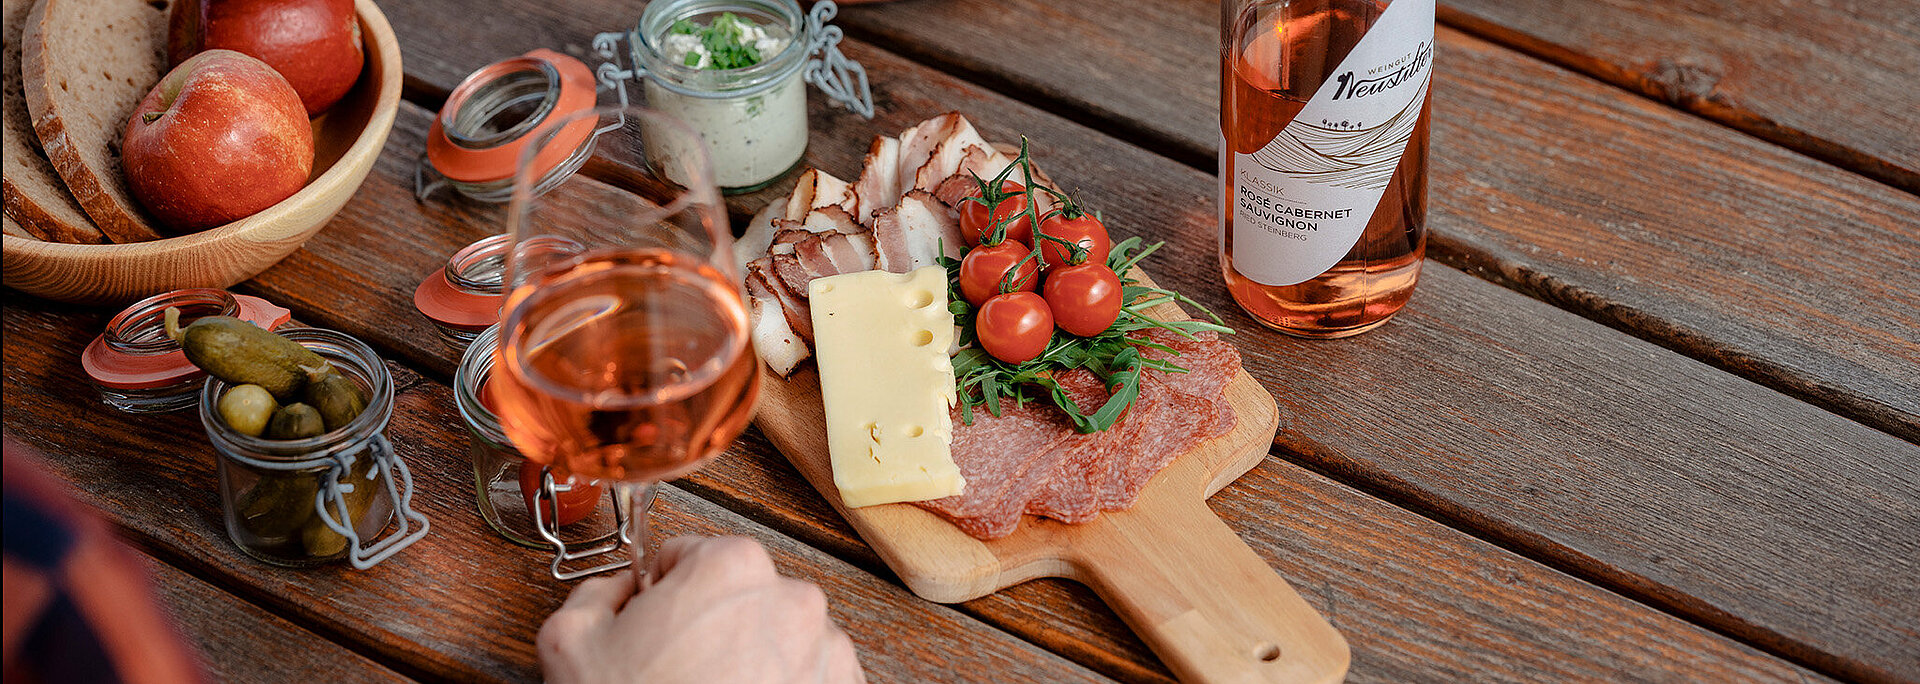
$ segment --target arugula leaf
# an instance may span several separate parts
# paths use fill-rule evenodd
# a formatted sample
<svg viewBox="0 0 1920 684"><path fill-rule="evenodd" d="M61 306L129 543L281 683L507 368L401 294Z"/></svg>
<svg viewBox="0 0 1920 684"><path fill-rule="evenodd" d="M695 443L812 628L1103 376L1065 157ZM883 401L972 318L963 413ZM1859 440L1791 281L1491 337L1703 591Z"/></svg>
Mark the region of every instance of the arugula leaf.
<svg viewBox="0 0 1920 684"><path fill-rule="evenodd" d="M1165 243L1146 245L1136 236L1114 244L1107 263L1122 278L1122 313L1115 323L1097 336L1081 337L1056 330L1042 354L1020 365L1002 362L978 347L974 323L977 309L964 299L959 286L961 260L940 256L936 261L948 271L949 309L959 327L961 351L952 359L963 424L973 424L975 407L983 406L991 415L1003 415L1004 401L1019 406L1031 401L1050 403L1067 416L1079 433L1093 433L1111 428L1138 399L1144 370L1183 374L1187 370L1164 358L1150 358L1143 352L1152 350L1173 358L1179 353L1171 347L1133 335L1157 327L1191 339L1200 332L1233 333L1209 309L1171 290L1144 285L1126 274ZM1089 414L1077 405L1055 378L1056 372L1083 369L1098 378L1109 393L1107 400ZM1196 309L1211 321L1160 321L1144 314L1146 309L1171 300ZM991 182L978 178L983 194L998 200L997 187L1014 168L1031 164L1024 139L1021 155Z"/></svg>

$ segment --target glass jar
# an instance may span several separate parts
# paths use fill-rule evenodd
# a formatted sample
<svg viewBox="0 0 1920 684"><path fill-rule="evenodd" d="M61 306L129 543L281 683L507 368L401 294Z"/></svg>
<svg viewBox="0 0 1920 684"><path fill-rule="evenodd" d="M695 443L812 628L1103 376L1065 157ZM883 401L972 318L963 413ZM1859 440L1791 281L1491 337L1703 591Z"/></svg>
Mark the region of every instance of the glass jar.
<svg viewBox="0 0 1920 684"><path fill-rule="evenodd" d="M231 428L214 407L231 385L217 378L208 378L200 396L200 418L215 451L226 527L231 540L250 556L270 564L294 567L314 565L346 557L357 570L369 568L423 537L429 528L427 519L410 507L413 490L411 475L385 435L394 404L394 385L384 362L365 343L341 333L324 329L298 328L279 331L282 336L316 352L363 391L368 400L362 413L346 426L307 439L277 440L246 435ZM374 540L397 518L397 528L382 540Z"/></svg>
<svg viewBox="0 0 1920 684"><path fill-rule="evenodd" d="M509 237L502 234L487 237L468 245L451 256L446 265L427 277L416 290L414 297L416 308L437 326L444 341L456 350L465 349L479 333L499 321L505 254Z"/></svg>
<svg viewBox="0 0 1920 684"><path fill-rule="evenodd" d="M289 312L262 299L211 288L189 288L161 294L133 304L110 320L105 331L82 350L81 363L104 404L128 413L161 413L189 407L198 401L206 373L189 362L179 344L166 335L163 312L170 307L181 309L180 324L184 326L205 316L235 316L269 330L288 322Z"/></svg>
<svg viewBox="0 0 1920 684"><path fill-rule="evenodd" d="M485 387L494 367L499 330L496 324L478 335L468 348L455 374L455 401L470 436L470 455L473 467L477 510L490 527L508 540L524 546L553 549L555 553L550 566L552 577L568 580L627 567L631 562L630 555L622 552L627 542L619 533L625 528L623 511L596 485L556 482L549 468L529 461L512 445L493 410ZM565 567L605 556L610 561L571 571ZM532 507L525 493L529 485L537 488Z"/></svg>
<svg viewBox="0 0 1920 684"><path fill-rule="evenodd" d="M804 14L794 0L656 0L646 6L630 39L635 62L646 74L646 105L680 120L696 131L707 148L715 184L730 194L760 189L799 165L809 138L803 70L814 47ZM677 58L672 29L681 20L705 27L725 12L757 25L778 48L750 67L720 70L696 68ZM648 155L654 158L671 158L688 152L663 148L673 143L665 136L658 150L650 137Z"/></svg>
<svg viewBox="0 0 1920 684"><path fill-rule="evenodd" d="M534 162L543 178L536 192L545 193L572 175L591 155L595 123L578 119L563 127L557 123L595 106L596 88L592 71L579 59L547 49L535 49L520 56L501 60L471 73L454 89L430 126L426 149L416 171L416 197L426 198L442 181L429 180L429 169L462 194L483 202L504 202L509 198L520 155L530 141L551 138L564 144L548 145Z"/></svg>

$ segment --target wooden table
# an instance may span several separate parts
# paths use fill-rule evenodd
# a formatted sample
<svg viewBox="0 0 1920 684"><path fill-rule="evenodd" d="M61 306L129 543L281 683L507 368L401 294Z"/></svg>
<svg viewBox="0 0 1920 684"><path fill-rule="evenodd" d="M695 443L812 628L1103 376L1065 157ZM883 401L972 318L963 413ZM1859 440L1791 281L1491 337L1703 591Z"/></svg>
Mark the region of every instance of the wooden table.
<svg viewBox="0 0 1920 684"><path fill-rule="evenodd" d="M907 0L843 10L847 52L870 70L879 116L869 122L813 99L810 163L851 178L868 139L953 108L967 113L991 139L1034 138L1042 161L1123 234L1168 241L1152 273L1226 315L1251 372L1279 398L1284 423L1267 460L1210 505L1351 642L1351 681L1786 680L1920 681L1920 156L1920 14L1910 0L1818 4L1451 0L1441 9L1432 137L1431 262L1412 304L1391 324L1353 340L1308 343L1263 331L1231 304L1217 278L1214 227L1218 4L1212 0ZM454 357L411 306L412 287L458 247L500 228L494 209L409 195L429 113L469 70L540 45L583 54L593 33L629 25L639 3L565 0L474 9L454 0L388 0L382 5L402 38L409 91L384 157L352 203L307 247L238 289L290 306L301 321L358 334L389 357L400 389L390 434L415 472L433 535L371 571L273 569L242 556L222 532L211 451L192 412L127 417L95 402L76 358L110 313L9 295L4 314L6 430L51 455L51 467L147 554L166 600L219 674L234 680L535 680L532 636L569 588L545 577L544 555L494 537L475 514L465 440L448 391ZM1167 681L1162 664L1083 586L1037 580L964 605L937 605L916 599L758 433L749 431L721 460L664 490L657 523L665 533L746 534L767 543L784 573L821 583L874 681ZM785 189L738 198L743 213Z"/></svg>

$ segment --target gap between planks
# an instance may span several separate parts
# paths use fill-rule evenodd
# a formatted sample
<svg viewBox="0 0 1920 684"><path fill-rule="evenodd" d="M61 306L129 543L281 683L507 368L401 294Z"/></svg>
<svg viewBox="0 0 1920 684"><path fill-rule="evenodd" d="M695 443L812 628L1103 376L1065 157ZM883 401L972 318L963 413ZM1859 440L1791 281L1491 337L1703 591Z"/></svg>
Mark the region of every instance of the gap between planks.
<svg viewBox="0 0 1920 684"><path fill-rule="evenodd" d="M898 576L872 553L859 553L860 549L841 549L816 543L820 538L803 525L790 525L778 519L756 514L754 510L718 491L686 480L664 484L706 501L768 531L770 535L783 537L845 563L879 581L904 587ZM187 574L241 597L249 603L274 613L270 598L249 585L226 582L210 567L197 566L190 556L167 547L163 542L114 521L115 528L142 550ZM389 658L349 634L318 624L309 624L295 616L280 615L284 619L415 680L430 681L440 676L410 663ZM417 362L393 345L362 337L388 363L410 371L411 378L397 379L395 393L430 382L450 387L452 378ZM1037 640L1041 632L1029 635L1007 630L995 622L984 618L980 610L964 604L939 604L1015 641L1023 642L1106 677L1111 677L1100 663L1084 660ZM304 311L296 304L288 304L298 325L332 325L309 315L322 312ZM244 283L235 289L252 290Z"/></svg>
<svg viewBox="0 0 1920 684"><path fill-rule="evenodd" d="M1419 490L1394 477L1317 466L1304 457L1277 445L1269 449L1269 457L1308 470L1388 504L1674 618L1801 667L1833 676L1845 676L1819 663L1770 646L1755 636L1758 628L1735 631L1750 624L1702 602L1663 597L1631 578L1582 569L1553 543L1531 535L1505 532L1471 510L1454 510L1423 503L1412 497ZM1213 176L1217 171L1210 156L1119 118L1105 116L990 72L970 68L939 57L936 52L898 44L849 25L848 37L1091 129L1110 138ZM1634 328L1604 317L1602 312L1569 307L1475 262L1474 257L1491 260L1492 256L1442 250L1430 239L1429 256L1443 265L1574 314L1879 431L1918 444L1920 440L1877 423L1859 420L1854 412L1839 410L1832 403L1786 387L1771 376L1749 374L1734 364L1657 331ZM813 543L819 538L780 519L755 514L721 492L689 483L681 489L764 527L812 547L875 576L897 583L897 577L875 555ZM430 111L437 111L450 89L409 77L403 98ZM1084 661L1025 636L1004 630L965 606L953 605L952 609L1019 640L1101 673L1097 663ZM1469 37L1527 57L1538 57L1463 29ZM408 361L404 364L441 383L446 381ZM1637 96L1673 108L1671 103L1622 87ZM1606 83L1586 72L1554 63L1567 71ZM1727 128L1721 121L1705 119Z"/></svg>
<svg viewBox="0 0 1920 684"><path fill-rule="evenodd" d="M1864 397L1805 382L1772 360L1739 354L1677 326L1656 324L1654 316L1633 316L1641 311L1619 306L1590 306L1572 300L1592 292L1577 290L1556 294L1529 282L1530 268L1511 275L1496 255L1445 240L1436 240L1430 225L1427 256L1441 264L1676 353L1910 443L1920 444L1920 426L1907 423L1893 408ZM1626 74L1611 78L1599 66L1585 64L1545 42L1528 49L1533 42L1455 10L1439 9L1438 23L1505 51L1532 58L1646 100L1905 192L1920 195L1920 175L1907 176L1896 170L1875 174L1872 165L1847 158L1870 156L1796 129L1764 131L1691 109L1633 86ZM939 51L889 39L878 32L848 22L847 36L1106 135L1119 141L1211 175L1218 175L1216 156L1121 117L1105 114L991 71L943 57ZM409 99L428 99L429 92L408 93ZM442 91L435 98L435 104L445 98Z"/></svg>

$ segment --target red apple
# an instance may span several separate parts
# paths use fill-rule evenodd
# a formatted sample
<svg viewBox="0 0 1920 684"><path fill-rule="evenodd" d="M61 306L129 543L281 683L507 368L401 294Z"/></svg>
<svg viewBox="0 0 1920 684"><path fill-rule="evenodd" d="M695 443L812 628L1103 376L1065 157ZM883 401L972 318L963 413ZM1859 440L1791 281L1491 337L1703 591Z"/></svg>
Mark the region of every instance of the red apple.
<svg viewBox="0 0 1920 684"><path fill-rule="evenodd" d="M176 0L169 21L168 54L170 65L177 65L203 50L228 48L263 60L282 74L299 94L309 116L316 116L333 106L353 87L364 65L363 43L353 0Z"/></svg>
<svg viewBox="0 0 1920 684"><path fill-rule="evenodd" d="M228 223L251 215L294 194L304 186L312 170L315 151L311 127L297 93L280 74L260 60L229 50L211 50L194 56L171 71L148 93L127 122L122 145L122 162L131 193L163 224L177 231L194 231Z"/></svg>

